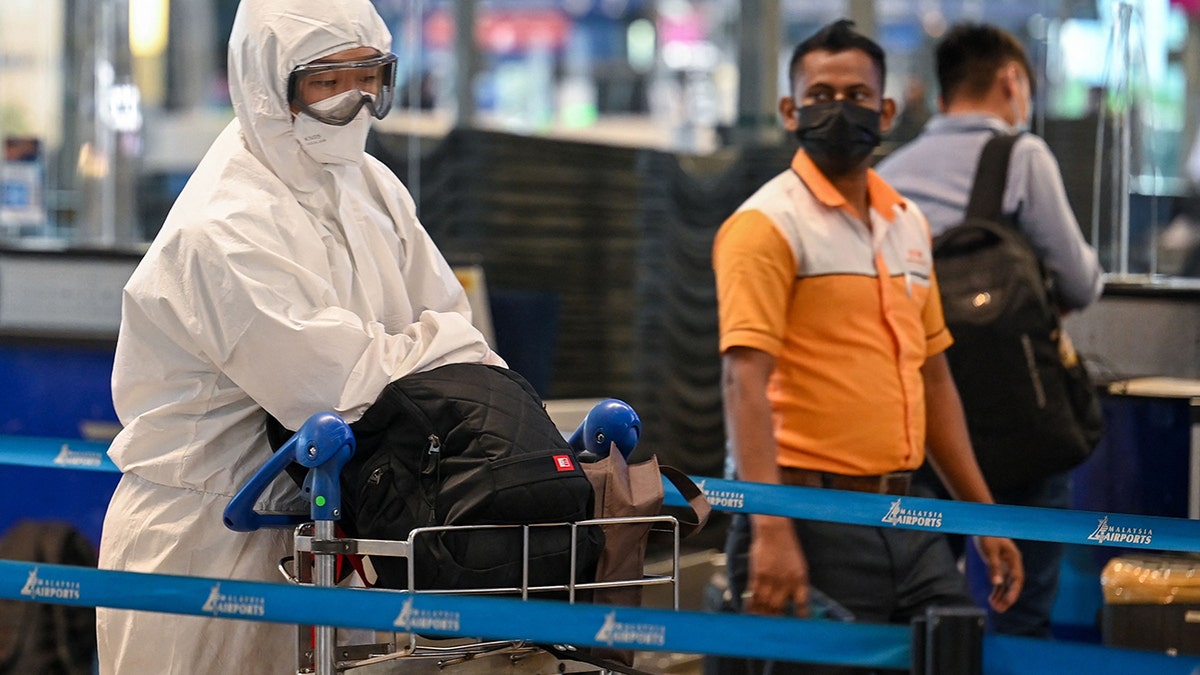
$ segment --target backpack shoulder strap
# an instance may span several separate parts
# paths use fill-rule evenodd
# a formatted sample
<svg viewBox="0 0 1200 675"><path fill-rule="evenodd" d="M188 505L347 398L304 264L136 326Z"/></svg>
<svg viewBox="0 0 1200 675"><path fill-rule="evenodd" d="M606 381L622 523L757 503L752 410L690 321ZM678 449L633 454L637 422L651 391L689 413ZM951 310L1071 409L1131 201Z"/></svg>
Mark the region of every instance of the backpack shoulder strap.
<svg viewBox="0 0 1200 675"><path fill-rule="evenodd" d="M992 137L985 145L981 153L968 205L964 218L979 218L999 222L1003 221L1002 202L1007 180L1007 174L1013 147L1021 134L1003 134Z"/></svg>

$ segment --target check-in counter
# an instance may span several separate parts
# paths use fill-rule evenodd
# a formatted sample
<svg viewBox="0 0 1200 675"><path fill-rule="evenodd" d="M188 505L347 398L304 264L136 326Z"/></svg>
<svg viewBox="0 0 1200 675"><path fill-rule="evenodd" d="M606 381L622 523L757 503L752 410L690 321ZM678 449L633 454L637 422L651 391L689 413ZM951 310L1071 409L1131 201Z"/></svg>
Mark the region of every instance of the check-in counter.
<svg viewBox="0 0 1200 675"><path fill-rule="evenodd" d="M1074 473L1074 506L1092 511L1200 518L1200 379L1147 377L1111 382L1102 400L1107 428L1104 440L1092 458ZM1107 547L1091 550L1090 563L1099 568L1104 601L1101 611L1103 639L1106 645L1192 654L1200 654L1200 632L1195 625L1198 606L1194 601L1196 561L1192 554L1173 553L1157 555L1143 551Z"/></svg>
<svg viewBox="0 0 1200 675"><path fill-rule="evenodd" d="M1200 400L1200 379L1165 377L1145 377L1116 381L1108 384L1102 398L1106 426L1104 438L1094 455L1075 471L1075 506L1080 509L1195 519L1200 518Z"/></svg>
<svg viewBox="0 0 1200 675"><path fill-rule="evenodd" d="M91 249L7 245L0 248L0 372L4 373L5 386L0 388L0 433L10 434L102 439L110 437L117 420L111 404L110 384L113 352L120 322L122 288L141 258L141 252Z"/></svg>
<svg viewBox="0 0 1200 675"><path fill-rule="evenodd" d="M1200 399L1200 280L1179 279L1168 281L1109 281L1098 304L1066 318L1065 326L1078 350L1084 354L1099 385L1106 429L1104 437L1090 459L1072 472L1073 508L1098 512L1200 518L1200 435L1197 424L1197 403ZM1101 571L1110 560L1126 551L1116 547L1069 547L1060 584L1055 623L1093 627L1104 603L1098 580Z"/></svg>
<svg viewBox="0 0 1200 675"><path fill-rule="evenodd" d="M0 434L10 438L33 437L109 440L119 428L110 390L114 348L120 321L121 289L140 259L140 251L99 250L45 245L0 245L0 388ZM81 529L93 542L98 543L105 509L119 474L56 468L4 466L5 486L0 492L0 533L21 518L64 520Z"/></svg>
<svg viewBox="0 0 1200 675"><path fill-rule="evenodd" d="M1108 280L1102 297L1096 304L1082 311L1068 315L1064 323L1078 350L1090 359L1094 374L1106 381L1143 377L1200 378L1200 278Z"/></svg>
<svg viewBox="0 0 1200 675"><path fill-rule="evenodd" d="M1067 318L1065 326L1078 350L1087 358L1094 378L1104 384L1102 397L1106 426L1105 438L1093 457L1076 471L1076 508L1163 516L1200 518L1200 468L1194 455L1199 446L1193 430L1194 402L1200 399L1200 279L1109 281L1098 304Z"/></svg>

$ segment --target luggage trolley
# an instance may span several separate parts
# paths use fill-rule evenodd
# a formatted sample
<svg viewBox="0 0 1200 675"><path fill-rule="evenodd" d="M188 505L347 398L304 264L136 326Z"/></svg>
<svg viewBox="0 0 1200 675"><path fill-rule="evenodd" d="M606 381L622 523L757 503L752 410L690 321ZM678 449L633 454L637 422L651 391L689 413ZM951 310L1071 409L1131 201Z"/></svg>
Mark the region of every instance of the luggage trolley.
<svg viewBox="0 0 1200 675"><path fill-rule="evenodd" d="M295 527L293 555L280 561L280 570L289 583L325 587L336 586L336 559L340 554L407 558L409 592L437 594L501 594L528 599L531 594L556 593L574 604L580 591L635 586L670 586L673 610L679 608L680 533L678 520L671 516L599 518L571 523L423 527L413 530L405 541L379 540L337 536L336 523L341 518L340 473L354 453L355 441L350 426L335 413L318 413L309 418L232 499L224 514L225 525L235 531L251 531L264 527ZM392 632L386 640L338 645L336 626L298 626L297 673L323 675L347 672L357 675L421 675L428 674L465 675L508 673L516 675L626 671L614 664L604 666L570 658L573 647L555 644L553 652L523 640L427 639L414 632ZM529 585L529 533L537 528L649 523L652 537L669 538L673 554L669 574L644 574L642 579L581 583L575 582L574 551L569 579L558 585ZM419 590L414 588L416 539L444 532L520 528L525 546L523 581L519 586L444 590ZM583 458L606 452L612 439L627 456L636 442L637 432L627 433L630 419L636 423L637 415L623 402L615 410L611 399L596 406L569 440ZM267 486L294 462L309 469L302 492L311 505L309 515L256 512L253 507Z"/></svg>

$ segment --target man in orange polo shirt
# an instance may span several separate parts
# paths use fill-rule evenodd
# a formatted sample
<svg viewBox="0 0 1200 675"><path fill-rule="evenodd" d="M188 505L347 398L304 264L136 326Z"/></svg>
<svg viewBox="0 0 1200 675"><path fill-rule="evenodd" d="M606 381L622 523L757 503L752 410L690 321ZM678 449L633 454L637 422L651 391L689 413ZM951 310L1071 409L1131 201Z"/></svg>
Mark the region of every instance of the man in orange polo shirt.
<svg viewBox="0 0 1200 675"><path fill-rule="evenodd" d="M952 342L943 320L925 216L869 169L871 152L895 116L894 102L883 97L886 64L880 46L853 30L851 22L839 20L797 46L789 68L793 94L779 102L785 125L802 143L789 169L767 183L728 219L717 235L714 252L719 308L725 414L729 444L739 478L748 481L907 495L909 473L928 458L959 500L993 502L973 456L960 403L942 351ZM811 583L863 622L906 622L933 604L971 604L944 537L933 531L838 524L755 515L736 518L730 529L730 587L749 613L778 614L789 608L808 614ZM1016 599L1024 577L1019 552L1009 539L978 537L976 541L997 588L990 601L1001 612Z"/></svg>

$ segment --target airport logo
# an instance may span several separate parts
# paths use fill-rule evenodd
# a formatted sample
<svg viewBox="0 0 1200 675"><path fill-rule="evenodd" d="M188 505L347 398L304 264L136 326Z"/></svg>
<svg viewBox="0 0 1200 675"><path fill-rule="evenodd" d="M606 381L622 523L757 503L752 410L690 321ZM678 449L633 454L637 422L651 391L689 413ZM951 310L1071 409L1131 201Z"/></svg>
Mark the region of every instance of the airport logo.
<svg viewBox="0 0 1200 675"><path fill-rule="evenodd" d="M1107 515L1099 520L1097 528L1088 536L1088 540L1103 544L1104 543L1150 544L1153 536L1151 528L1116 527L1109 524L1109 518Z"/></svg>
<svg viewBox="0 0 1200 675"><path fill-rule="evenodd" d="M943 515L940 511L907 509L902 506L902 499L898 499L891 503L888 511L880 522L891 524L892 526L903 525L932 528L942 528Z"/></svg>
<svg viewBox="0 0 1200 675"><path fill-rule="evenodd" d="M624 645L664 646L666 641L666 626L654 624L630 624L618 622L616 618L616 610L605 615L605 621L593 638L597 641L611 646L618 643Z"/></svg>
<svg viewBox="0 0 1200 675"><path fill-rule="evenodd" d="M739 491L717 490L711 490L706 487L706 480L702 480L698 486L701 491L709 503L715 507L722 507L740 509L744 508L745 500L745 494Z"/></svg>
<svg viewBox="0 0 1200 675"><path fill-rule="evenodd" d="M20 591L20 595L33 599L60 600L76 600L80 598L80 582L38 578L39 567L34 567L30 572L24 585Z"/></svg>
<svg viewBox="0 0 1200 675"><path fill-rule="evenodd" d="M60 466L93 467L100 467L103 462L103 454L98 452L72 450L68 445L64 443L59 452L53 461L53 464Z"/></svg>
<svg viewBox="0 0 1200 675"><path fill-rule="evenodd" d="M265 615L265 598L257 596L239 596L222 594L220 590L220 583L215 583L206 601L202 607L202 611L215 615L238 616L255 616L260 617Z"/></svg>
<svg viewBox="0 0 1200 675"><path fill-rule="evenodd" d="M444 610L421 610L413 607L413 598L406 599L399 614L393 623L395 627L411 631L416 630L431 630L447 632L460 632L460 614L454 611Z"/></svg>

